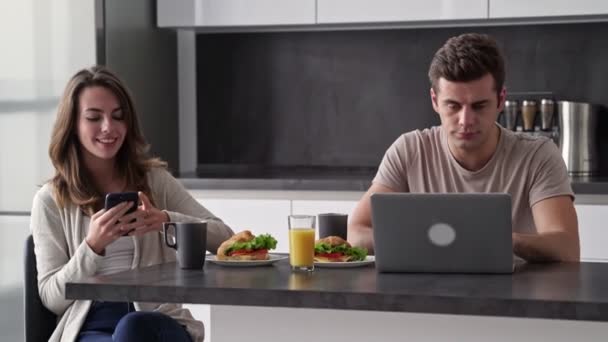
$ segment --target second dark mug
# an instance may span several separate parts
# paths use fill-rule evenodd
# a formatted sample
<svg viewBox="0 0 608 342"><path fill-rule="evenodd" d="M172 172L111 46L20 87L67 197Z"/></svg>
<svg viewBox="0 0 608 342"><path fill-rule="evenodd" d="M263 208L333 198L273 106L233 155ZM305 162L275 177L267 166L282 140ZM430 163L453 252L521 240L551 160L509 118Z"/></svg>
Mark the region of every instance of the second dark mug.
<svg viewBox="0 0 608 342"><path fill-rule="evenodd" d="M338 236L347 241L347 222L348 216L347 214L333 213L324 213L318 215L318 223L319 239L324 238L328 236Z"/></svg>
<svg viewBox="0 0 608 342"><path fill-rule="evenodd" d="M184 223L168 222L163 224L166 245L177 251L177 257L180 268L185 269L202 269L204 265L206 249L207 226L207 222L196 222ZM174 227L174 233L175 239L174 243L170 243L168 239L168 232L170 227Z"/></svg>

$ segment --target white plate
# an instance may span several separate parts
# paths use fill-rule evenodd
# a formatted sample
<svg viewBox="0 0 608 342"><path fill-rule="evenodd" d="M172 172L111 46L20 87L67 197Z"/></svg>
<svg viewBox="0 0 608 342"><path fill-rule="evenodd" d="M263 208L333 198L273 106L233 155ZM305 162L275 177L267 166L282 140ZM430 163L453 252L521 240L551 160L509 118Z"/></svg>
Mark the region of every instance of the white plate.
<svg viewBox="0 0 608 342"><path fill-rule="evenodd" d="M342 268L359 267L369 265L374 263L375 261L375 257L373 256L367 256L365 260L361 261L345 262L314 262L315 267L324 268Z"/></svg>
<svg viewBox="0 0 608 342"><path fill-rule="evenodd" d="M261 266L270 265L280 260L288 258L288 255L283 255L269 254L269 260L253 260L249 261L231 260L217 260L215 255L210 255L206 256L206 261L219 265L223 266L236 267L246 267Z"/></svg>

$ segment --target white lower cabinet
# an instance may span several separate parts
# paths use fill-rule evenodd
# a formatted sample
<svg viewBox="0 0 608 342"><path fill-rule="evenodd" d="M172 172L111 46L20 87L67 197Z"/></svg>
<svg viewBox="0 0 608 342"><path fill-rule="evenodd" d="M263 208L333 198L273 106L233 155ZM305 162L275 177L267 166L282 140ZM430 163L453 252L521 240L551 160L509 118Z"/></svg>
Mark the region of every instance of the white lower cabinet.
<svg viewBox="0 0 608 342"><path fill-rule="evenodd" d="M290 213L291 204L290 200L284 199L197 199L202 205L224 221L228 225L232 228L235 233L246 229L251 231L256 235L266 233L270 234L277 239L278 243L275 252L288 252L289 245L288 234L287 218Z"/></svg>
<svg viewBox="0 0 608 342"><path fill-rule="evenodd" d="M23 277L23 254L26 239L30 232L30 216L10 216L0 215L0 293L8 288L13 289L22 287Z"/></svg>
<svg viewBox="0 0 608 342"><path fill-rule="evenodd" d="M350 215L357 203L355 200L303 200L281 199L245 199L223 198L196 198L200 203L214 214L220 218L233 229L235 233L246 229L251 230L254 234L271 233L278 241L276 252L287 253L289 249L288 230L288 215L292 214L311 215L317 215L321 213L344 213Z"/></svg>
<svg viewBox="0 0 608 342"><path fill-rule="evenodd" d="M205 334L204 342L211 342L210 335L211 337L211 327L212 329L211 320L211 306L207 304L183 304L183 307L189 310L194 318L202 322L204 326L204 336Z"/></svg>
<svg viewBox="0 0 608 342"><path fill-rule="evenodd" d="M250 230L255 234L270 233L278 240L276 252L287 253L289 249L288 230L287 216L291 214L317 215L323 213L345 213L350 216L357 203L357 200L328 200L306 199L307 200L285 198L277 199L211 198L197 198L201 204L223 220L236 232L246 229ZM581 261L599 261L608 262L608 205L586 204L576 204L581 248Z"/></svg>
<svg viewBox="0 0 608 342"><path fill-rule="evenodd" d="M26 238L29 234L30 216L18 216L0 215L0 319L0 341L24 341L23 329L24 325L24 311L23 298L24 286L23 282L24 276L24 250ZM3 191L9 191L3 187L0 181L0 188Z"/></svg>
<svg viewBox="0 0 608 342"><path fill-rule="evenodd" d="M313 215L317 215L323 213L339 213L346 214L350 215L357 203L357 201L343 201L321 200L292 200L292 214Z"/></svg>
<svg viewBox="0 0 608 342"><path fill-rule="evenodd" d="M608 205L575 205L577 213L581 248L581 261L599 261L608 262L608 225L605 223L608 222Z"/></svg>

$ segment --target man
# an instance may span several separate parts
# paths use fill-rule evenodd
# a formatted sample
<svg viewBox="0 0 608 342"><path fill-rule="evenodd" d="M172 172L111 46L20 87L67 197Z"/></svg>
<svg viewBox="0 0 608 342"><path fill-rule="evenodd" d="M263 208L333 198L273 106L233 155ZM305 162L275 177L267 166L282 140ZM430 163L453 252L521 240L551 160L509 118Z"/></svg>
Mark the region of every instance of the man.
<svg viewBox="0 0 608 342"><path fill-rule="evenodd" d="M475 34L464 34L450 39L435 54L428 72L431 84L430 94L434 110L439 114L441 126L407 133L398 138L387 151L371 186L355 208L348 229L349 239L352 244L373 250L370 197L373 193L392 192L439 193L450 192L506 192L512 195L513 249L515 254L529 261L578 261L580 253L577 218L573 203L574 196L567 175L566 167L556 146L549 139L513 133L496 124L497 116L503 108L506 95L504 61L495 41L487 35Z"/></svg>

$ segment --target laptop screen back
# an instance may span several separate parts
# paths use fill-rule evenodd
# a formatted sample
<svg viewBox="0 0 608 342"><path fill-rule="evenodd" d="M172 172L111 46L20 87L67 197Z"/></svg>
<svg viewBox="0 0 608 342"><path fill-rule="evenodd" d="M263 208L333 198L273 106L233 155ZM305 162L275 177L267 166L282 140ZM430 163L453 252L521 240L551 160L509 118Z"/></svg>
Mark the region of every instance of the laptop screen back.
<svg viewBox="0 0 608 342"><path fill-rule="evenodd" d="M489 273L512 273L513 267L511 213L511 198L509 194L483 193L417 194L407 193L378 193L371 196L373 231L376 267L379 272Z"/></svg>

